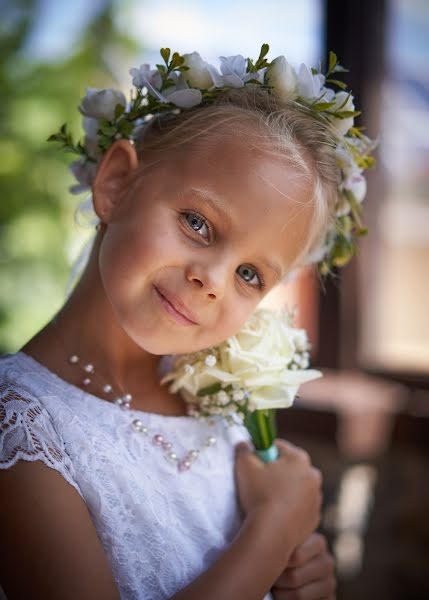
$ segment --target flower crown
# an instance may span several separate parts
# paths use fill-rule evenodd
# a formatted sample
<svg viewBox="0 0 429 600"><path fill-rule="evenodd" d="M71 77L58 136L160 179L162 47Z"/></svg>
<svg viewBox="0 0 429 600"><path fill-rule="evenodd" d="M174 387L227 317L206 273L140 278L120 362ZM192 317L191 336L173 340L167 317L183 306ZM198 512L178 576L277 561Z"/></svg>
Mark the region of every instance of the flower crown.
<svg viewBox="0 0 429 600"><path fill-rule="evenodd" d="M331 51L327 72L323 74L320 69L310 69L302 63L297 73L283 55L270 62L266 60L270 45L263 43L258 59L253 61L240 55L220 58L220 72L213 66L205 62L197 52L182 55L167 48L159 50L164 63L152 68L147 64L129 70L134 88L129 102L120 90L89 88L79 107L83 118L84 140L75 143L65 124L47 140L60 142L67 151L77 154L80 158L69 167L79 183L70 188L71 193L79 193L90 189L103 153L119 138L135 140L153 118L162 113L180 111L211 102L226 89L248 86L259 86L276 96L311 109L317 117L325 121L335 135L337 141L335 151L341 174L334 222L327 233L323 246L310 256L308 262L317 262L322 275L328 274L333 268L345 265L356 252L356 239L368 232L361 223L361 203L366 193L366 182L362 172L375 163L371 153L375 144L354 125L354 117L360 114L355 108L353 98L344 83L336 78L336 74L346 71L338 62L336 55ZM337 90L327 87L328 83L336 86Z"/></svg>

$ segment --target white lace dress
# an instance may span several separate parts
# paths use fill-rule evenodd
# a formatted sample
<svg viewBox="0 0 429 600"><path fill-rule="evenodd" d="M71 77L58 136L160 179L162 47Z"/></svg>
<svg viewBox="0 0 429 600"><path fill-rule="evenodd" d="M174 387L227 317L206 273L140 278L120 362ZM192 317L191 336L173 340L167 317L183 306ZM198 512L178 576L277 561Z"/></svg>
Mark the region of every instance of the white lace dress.
<svg viewBox="0 0 429 600"><path fill-rule="evenodd" d="M0 359L0 468L9 468L19 459L30 461L40 460L49 467L58 471L81 496L86 504L109 561L122 598L128 600L159 600L169 598L190 583L210 566L234 538L240 527L240 515L234 482L234 443L249 436L242 426L226 427L220 417L211 425L186 416L167 416L135 410L126 412L116 405L92 395L64 381L26 354L19 352ZM151 442L154 433L160 433L172 443L179 458L189 450L205 448L189 470L179 473L176 464L167 460L162 449ZM135 432L130 424L135 417L141 419L148 428L149 435ZM203 447L208 436L216 436L217 442L213 447Z"/></svg>

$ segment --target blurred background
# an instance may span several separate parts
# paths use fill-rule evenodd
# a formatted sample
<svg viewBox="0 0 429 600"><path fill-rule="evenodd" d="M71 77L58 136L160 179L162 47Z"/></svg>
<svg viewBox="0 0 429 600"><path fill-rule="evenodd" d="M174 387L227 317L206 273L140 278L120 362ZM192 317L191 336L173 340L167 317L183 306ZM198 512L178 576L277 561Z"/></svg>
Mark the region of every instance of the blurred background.
<svg viewBox="0 0 429 600"><path fill-rule="evenodd" d="M263 41L270 43L269 59L283 53L295 67L302 62L316 66L333 49L350 72L344 76L364 114L367 135L378 138L377 168L368 174L369 187L364 214L371 233L361 242L359 256L322 287L312 270L305 269L266 300L270 304L298 304L298 324L307 328L313 344L313 365L322 368L325 378L306 385L293 408L279 416L279 433L307 448L326 477L323 526L337 560L340 600L363 598L421 600L429 598L429 390L429 3L425 0L281 0L194 1L82 0L0 0L0 196L0 353L15 352L62 304L70 268L90 230L73 223L77 199L67 191L74 180L68 170L71 158L45 139L67 121L75 135L80 136L80 116L76 108L87 87L120 87L126 94L130 86L129 67L158 62L159 47L167 46L182 53L198 50L205 60L216 64L220 55L241 54L255 58Z"/></svg>

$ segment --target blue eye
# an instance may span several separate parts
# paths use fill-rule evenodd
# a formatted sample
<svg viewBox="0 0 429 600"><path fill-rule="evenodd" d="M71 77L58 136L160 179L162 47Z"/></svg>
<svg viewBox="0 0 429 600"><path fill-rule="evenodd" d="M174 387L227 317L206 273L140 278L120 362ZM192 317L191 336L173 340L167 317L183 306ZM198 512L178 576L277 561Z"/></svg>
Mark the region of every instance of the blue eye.
<svg viewBox="0 0 429 600"><path fill-rule="evenodd" d="M204 218L195 213L190 212L183 214L186 221L187 225L200 235L205 238L208 236L203 234L204 230L208 235L210 232L207 223Z"/></svg>
<svg viewBox="0 0 429 600"><path fill-rule="evenodd" d="M261 278L255 269L247 265L241 265L237 268L237 272L243 280L252 285L259 285L261 288L264 285ZM256 279L252 284L252 282L256 277Z"/></svg>

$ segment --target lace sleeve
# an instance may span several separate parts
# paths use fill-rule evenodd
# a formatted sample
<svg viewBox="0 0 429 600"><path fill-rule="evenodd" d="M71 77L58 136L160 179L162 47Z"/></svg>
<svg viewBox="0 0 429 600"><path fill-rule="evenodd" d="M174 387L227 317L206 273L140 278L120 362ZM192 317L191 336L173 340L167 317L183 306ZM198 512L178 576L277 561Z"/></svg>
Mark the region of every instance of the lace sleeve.
<svg viewBox="0 0 429 600"><path fill-rule="evenodd" d="M60 473L66 481L76 489L83 499L83 495L74 477L74 465L66 452L64 442L56 431L50 415L37 399L30 394L17 390L15 386L9 382L4 381L0 383L0 469L6 469L11 467L20 459L28 461L41 460L44 464Z"/></svg>

